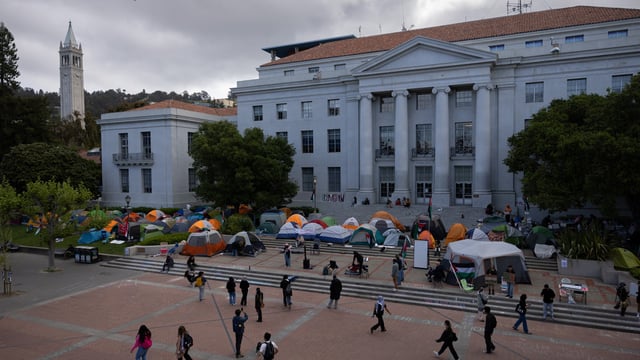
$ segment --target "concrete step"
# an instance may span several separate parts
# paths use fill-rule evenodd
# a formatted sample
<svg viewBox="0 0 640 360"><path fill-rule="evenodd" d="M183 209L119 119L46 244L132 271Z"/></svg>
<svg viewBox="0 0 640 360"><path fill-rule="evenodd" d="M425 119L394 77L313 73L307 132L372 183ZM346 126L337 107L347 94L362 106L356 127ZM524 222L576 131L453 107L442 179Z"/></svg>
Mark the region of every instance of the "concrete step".
<svg viewBox="0 0 640 360"><path fill-rule="evenodd" d="M477 312L476 295L442 289L403 286L398 292L393 292L389 283L370 279L342 276L343 289L342 296L373 299L382 294L386 300L393 302L442 308L470 312ZM594 307L576 304L555 303L554 307L556 314L556 323L578 326L635 333L640 333L639 321L635 316L620 317L618 312L611 308ZM231 276L237 279L246 275L252 284L278 288L282 277L281 273L239 269L205 265L198 268L206 273L209 280L224 282ZM101 266L149 272L159 272L163 263L147 258L124 257L102 262ZM298 275L294 282L294 290L328 293L330 277L312 274ZM502 317L517 318L515 308L517 301L499 295L490 297L489 303L493 312ZM538 301L532 301L528 316L529 321L542 320L542 304ZM175 276L182 276L187 269L185 264L176 264L168 273Z"/></svg>

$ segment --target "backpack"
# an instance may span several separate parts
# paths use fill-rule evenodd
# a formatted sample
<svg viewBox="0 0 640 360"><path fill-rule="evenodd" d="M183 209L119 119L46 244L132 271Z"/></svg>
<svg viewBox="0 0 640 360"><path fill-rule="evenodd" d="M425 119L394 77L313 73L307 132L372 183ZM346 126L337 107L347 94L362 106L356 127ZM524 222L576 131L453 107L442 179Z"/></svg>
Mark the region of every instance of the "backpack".
<svg viewBox="0 0 640 360"><path fill-rule="evenodd" d="M275 354L275 350L273 345L271 341L267 341L269 342L265 342L266 345L263 357L265 360L269 360L274 359Z"/></svg>
<svg viewBox="0 0 640 360"><path fill-rule="evenodd" d="M285 291L287 295L292 295L292 289L291 284L289 281L286 287Z"/></svg>
<svg viewBox="0 0 640 360"><path fill-rule="evenodd" d="M186 349L188 349L192 347L193 345L193 338L187 333L185 333L183 337L183 347Z"/></svg>
<svg viewBox="0 0 640 360"><path fill-rule="evenodd" d="M195 281L194 287L195 285L195 287L199 287L203 286L203 284L202 277L198 276Z"/></svg>

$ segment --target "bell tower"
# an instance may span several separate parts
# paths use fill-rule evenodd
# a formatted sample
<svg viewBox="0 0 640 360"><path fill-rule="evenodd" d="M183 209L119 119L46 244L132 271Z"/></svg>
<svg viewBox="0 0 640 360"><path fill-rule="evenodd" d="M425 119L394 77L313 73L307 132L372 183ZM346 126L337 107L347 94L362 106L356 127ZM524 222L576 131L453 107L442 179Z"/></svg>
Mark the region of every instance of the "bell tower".
<svg viewBox="0 0 640 360"><path fill-rule="evenodd" d="M68 30L64 42L60 43L59 51L60 59L60 115L63 120L71 120L75 119L76 113L84 130L85 126L84 119L85 113L83 67L83 59L82 46L77 41L73 32L71 22L69 22Z"/></svg>

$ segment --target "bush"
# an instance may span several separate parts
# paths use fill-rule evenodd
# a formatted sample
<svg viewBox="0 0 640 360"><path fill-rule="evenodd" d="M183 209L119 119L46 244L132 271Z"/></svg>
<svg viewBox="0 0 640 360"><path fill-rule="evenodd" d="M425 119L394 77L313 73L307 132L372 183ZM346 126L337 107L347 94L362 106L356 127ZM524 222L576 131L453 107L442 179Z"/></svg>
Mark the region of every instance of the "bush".
<svg viewBox="0 0 640 360"><path fill-rule="evenodd" d="M253 222L249 216L245 215L234 214L227 219L222 226L221 232L224 234L229 234L233 235L241 231L253 231L255 228Z"/></svg>
<svg viewBox="0 0 640 360"><path fill-rule="evenodd" d="M171 234L165 234L161 236L150 238L152 239L142 241L137 244L141 245L159 245L163 242L167 242L169 244L174 244L187 239L190 233L173 233Z"/></svg>
<svg viewBox="0 0 640 360"><path fill-rule="evenodd" d="M558 234L557 241L559 249L559 253L571 259L578 259L604 261L608 259L608 255L611 248L607 237L601 227L595 224L591 224L584 229L580 231L576 229L566 229Z"/></svg>
<svg viewBox="0 0 640 360"><path fill-rule="evenodd" d="M638 267L630 269L630 275L634 277L636 279L640 279L640 267Z"/></svg>

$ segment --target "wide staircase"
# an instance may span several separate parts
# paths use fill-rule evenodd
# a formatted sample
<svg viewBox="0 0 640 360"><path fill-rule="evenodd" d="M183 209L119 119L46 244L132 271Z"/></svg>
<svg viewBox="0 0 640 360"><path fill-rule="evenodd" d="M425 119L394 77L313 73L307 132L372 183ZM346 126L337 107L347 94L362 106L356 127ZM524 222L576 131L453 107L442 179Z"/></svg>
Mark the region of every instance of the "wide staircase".
<svg viewBox="0 0 640 360"><path fill-rule="evenodd" d="M360 278L344 278L342 295L370 299L373 293L383 295L388 301L407 304L471 312L477 312L476 295L444 289L403 287L401 292L393 292L387 284L372 280ZM632 316L622 317L613 309L606 309L573 304L556 303L554 307L556 312L557 323L607 330L635 333L640 333L640 329L637 318ZM210 280L224 282L231 276L238 278L244 275L252 279L252 283L261 286L279 287L282 278L281 274L263 271L249 270L204 265L198 268L207 273ZM100 263L102 266L157 273L159 269L159 262L153 259L138 257L123 257ZM294 282L294 287L300 290L321 293L327 293L328 277L314 274L306 274L297 277ZM515 308L516 300L500 297L491 297L492 311L503 317L516 317ZM182 276L186 270L186 265L177 263L170 271L171 275ZM529 311L531 322L542 317L541 307L537 306ZM393 256L373 249L361 251L366 257L375 252L375 256ZM334 250L323 248L323 252ZM278 251L274 247L271 251Z"/></svg>

